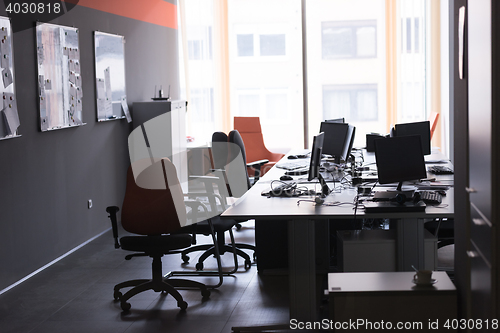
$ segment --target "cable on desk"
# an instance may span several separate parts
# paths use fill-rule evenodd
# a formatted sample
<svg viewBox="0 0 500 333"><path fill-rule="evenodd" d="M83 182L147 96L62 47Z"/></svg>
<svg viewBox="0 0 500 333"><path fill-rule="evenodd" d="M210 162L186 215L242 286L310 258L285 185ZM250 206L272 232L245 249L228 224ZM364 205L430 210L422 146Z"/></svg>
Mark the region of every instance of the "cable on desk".
<svg viewBox="0 0 500 333"><path fill-rule="evenodd" d="M354 205L353 203L347 202L343 202L335 201L333 202L325 202L321 204L316 204L319 206L335 206L350 205ZM300 202L307 202L318 203L314 200L301 199L297 201L297 205L300 205Z"/></svg>
<svg viewBox="0 0 500 333"><path fill-rule="evenodd" d="M450 205L446 204L440 204L438 205L433 206L431 207L438 208L446 208Z"/></svg>
<svg viewBox="0 0 500 333"><path fill-rule="evenodd" d="M356 222L357 214L357 209L359 202L359 194L357 194L354 199L354 205L355 203L354 212L354 223Z"/></svg>

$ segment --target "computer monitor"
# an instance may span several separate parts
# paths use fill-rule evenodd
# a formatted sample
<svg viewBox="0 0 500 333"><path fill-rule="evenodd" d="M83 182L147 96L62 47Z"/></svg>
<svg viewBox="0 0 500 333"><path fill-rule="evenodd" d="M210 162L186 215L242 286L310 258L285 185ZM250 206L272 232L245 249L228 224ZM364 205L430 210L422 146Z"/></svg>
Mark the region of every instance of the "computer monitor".
<svg viewBox="0 0 500 333"><path fill-rule="evenodd" d="M311 181L315 179L318 179L321 185L322 189L322 196L326 196L330 193L329 188L321 174L319 170L320 170L322 151L323 146L324 142L324 133L320 133L313 137L313 142L311 150L310 164L309 166L308 181Z"/></svg>
<svg viewBox="0 0 500 333"><path fill-rule="evenodd" d="M349 124L345 123L326 122L322 122L320 128L320 132L324 132L323 154L326 154L330 155L334 158L336 163L340 163L342 160L346 161L346 146L348 146L350 138L348 138Z"/></svg>
<svg viewBox="0 0 500 333"><path fill-rule="evenodd" d="M424 121L420 122L406 123L400 124L396 124L394 128L394 136L400 137L403 136L420 135L421 139L422 147L424 155L428 155L431 154L430 123L429 121Z"/></svg>
<svg viewBox="0 0 500 333"><path fill-rule="evenodd" d="M409 136L396 137L379 140L374 140L376 162L378 173L378 182L381 184L399 183L396 190L398 192L403 192L402 185L403 181L416 180L428 177L427 176L423 152L422 151L421 139L419 135Z"/></svg>
<svg viewBox="0 0 500 333"><path fill-rule="evenodd" d="M344 157L345 155L345 161L347 162L351 153L355 136L355 127L351 125L349 125L348 136L348 140L346 140L346 144L344 148L346 150L343 154Z"/></svg>
<svg viewBox="0 0 500 333"><path fill-rule="evenodd" d="M345 123L345 118L336 118L338 119L333 119L325 120L325 122L343 123Z"/></svg>

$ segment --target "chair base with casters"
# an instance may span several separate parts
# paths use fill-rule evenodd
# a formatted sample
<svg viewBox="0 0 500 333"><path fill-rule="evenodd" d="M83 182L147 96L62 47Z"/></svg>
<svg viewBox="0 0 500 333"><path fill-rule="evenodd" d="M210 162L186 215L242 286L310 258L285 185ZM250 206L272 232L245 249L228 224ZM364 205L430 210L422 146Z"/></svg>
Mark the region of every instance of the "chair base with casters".
<svg viewBox="0 0 500 333"><path fill-rule="evenodd" d="M118 240L118 231L116 214L120 208L112 206L106 209L112 222L113 236L115 239L115 249L120 247L124 250L139 252L130 254L125 257L126 261L137 256L148 256L153 258L151 279L138 279L127 281L117 284L114 288L113 298L119 302L123 311L127 311L131 309L131 304L127 302L130 298L144 291L150 290L170 294L177 300L177 305L181 310L185 310L188 305L183 299L181 295L175 288L186 289L200 289L203 299L210 297L210 292L205 284L195 281L180 279L173 279L165 278L162 273L162 266L161 257L166 254L171 254L180 253L180 250L190 246L192 240L190 235L186 234L177 234L146 236L124 236ZM129 287L133 287L124 294L119 290Z"/></svg>
<svg viewBox="0 0 500 333"><path fill-rule="evenodd" d="M235 273L238 268L238 262L237 255L243 258L245 263L244 266L246 270L250 269L252 262L249 255L239 248L247 248L255 251L255 246L244 244L236 244L234 241L234 236L231 228L234 224L234 221L228 220L229 221L221 220L217 217L219 219L219 223L215 223L214 225L216 236L217 247L214 246L210 244L198 245L192 246L182 251L182 260L187 264L191 258L187 254L197 251L205 251L200 257L195 267L199 271L203 270L204 266L203 262L211 256L215 256L218 247L219 254L222 255L227 252L233 253L234 262L234 266L233 270L224 273L224 275L229 275ZM203 222L190 227L193 234L208 234L207 225ZM225 244L225 238L224 234L227 230L231 239L231 244Z"/></svg>

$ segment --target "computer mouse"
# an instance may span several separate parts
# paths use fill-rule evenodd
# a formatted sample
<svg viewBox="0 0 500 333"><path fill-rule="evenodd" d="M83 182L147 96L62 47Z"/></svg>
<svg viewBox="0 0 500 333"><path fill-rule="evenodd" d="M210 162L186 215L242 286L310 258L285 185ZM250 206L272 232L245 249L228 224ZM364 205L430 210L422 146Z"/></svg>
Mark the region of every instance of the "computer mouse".
<svg viewBox="0 0 500 333"><path fill-rule="evenodd" d="M289 180L293 180L293 177L292 177L288 175L284 175L280 177L280 180L284 180L282 181Z"/></svg>
<svg viewBox="0 0 500 333"><path fill-rule="evenodd" d="M288 159L297 159L297 156L295 155L290 155L289 154Z"/></svg>

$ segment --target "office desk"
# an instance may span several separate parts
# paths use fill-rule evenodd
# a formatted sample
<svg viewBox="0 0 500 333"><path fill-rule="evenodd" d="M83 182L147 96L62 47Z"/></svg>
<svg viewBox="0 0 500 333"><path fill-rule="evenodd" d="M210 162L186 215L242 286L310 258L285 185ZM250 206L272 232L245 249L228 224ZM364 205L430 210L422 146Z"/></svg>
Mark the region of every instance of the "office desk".
<svg viewBox="0 0 500 333"><path fill-rule="evenodd" d="M290 311L290 318L305 321L317 320L315 248L315 221L329 219L364 218L391 218L398 219L398 269L402 271L412 270L411 265L423 268L424 260L424 236L423 219L442 217L453 217L453 188L449 190L447 196L443 197L443 205L449 205L445 208L427 207L425 212L415 212L379 213L367 214L361 209L355 210L353 205L334 206L316 205L311 202L303 202L296 204L299 199L313 199L313 197L278 197L268 198L260 193L270 186L270 182L283 174L284 170L273 167L263 178L248 191L233 205L220 216L224 218L230 218L243 221L251 219L281 220L288 223ZM336 201L343 202L352 202L357 193L356 189L347 189L339 193L333 193L328 196L325 203ZM319 184L310 184L306 186L319 189ZM443 180L451 177L442 176Z"/></svg>

